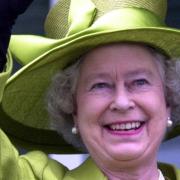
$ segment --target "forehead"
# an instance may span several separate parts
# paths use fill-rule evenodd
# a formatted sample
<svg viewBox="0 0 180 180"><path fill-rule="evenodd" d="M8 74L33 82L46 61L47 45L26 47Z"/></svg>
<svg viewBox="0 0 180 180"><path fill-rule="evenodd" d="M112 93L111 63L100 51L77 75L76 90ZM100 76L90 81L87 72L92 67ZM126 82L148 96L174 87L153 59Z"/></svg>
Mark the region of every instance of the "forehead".
<svg viewBox="0 0 180 180"><path fill-rule="evenodd" d="M120 67L121 71L126 68L133 69L146 67L147 69L154 68L156 69L157 64L156 63L155 51L152 50L148 47L144 45L138 44L122 43L118 43L120 44L111 44L98 47L94 49L89 52L84 56L83 61L81 65L81 72L86 73L84 72L89 72L93 71L97 72L98 71L107 71L111 68L118 69L118 71Z"/></svg>

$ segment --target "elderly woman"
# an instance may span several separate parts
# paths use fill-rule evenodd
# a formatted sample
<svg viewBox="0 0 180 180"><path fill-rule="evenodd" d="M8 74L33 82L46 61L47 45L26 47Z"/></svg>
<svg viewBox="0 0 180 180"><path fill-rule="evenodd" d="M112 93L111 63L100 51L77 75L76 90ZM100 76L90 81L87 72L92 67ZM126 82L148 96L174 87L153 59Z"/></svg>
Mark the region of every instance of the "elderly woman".
<svg viewBox="0 0 180 180"><path fill-rule="evenodd" d="M180 49L177 43L180 38L180 31L165 27L162 20L165 14L166 1L162 0L156 3L151 0L147 4L143 1L130 1L124 0L104 2L85 0L67 2L59 1L50 13L46 22L49 38L61 38L60 40L31 36L12 37L11 46L11 51L24 66L20 71L10 78L6 87L1 108L1 115L6 117L7 122L11 122L13 126L8 123L9 127L4 129L9 134L13 134L14 128L17 140L20 134L24 136L18 144L22 145L22 141L29 138L31 144L39 141L30 138L31 134L35 134L37 138L42 140L45 135L41 137L39 132L46 133L53 138L48 130L47 114L43 105L45 93L49 87L51 78L56 74L47 98L48 109L55 128L64 139L70 144L84 152L88 152L90 156L82 165L73 170L67 170L64 166L49 158L43 152L34 151L20 157L17 152L3 132L1 132L1 171L3 179L58 179L69 180L73 179L84 180L132 180L162 180L167 179L176 180L180 179L180 171L172 165L157 163L157 153L160 145L165 136L167 129L171 127L168 137L176 137L179 132L178 120L179 100L180 96L178 86L180 82L179 75L180 66L177 58L180 54ZM73 148L61 140L60 152L76 152ZM64 24L63 28L49 23L62 24L62 18ZM14 174L9 177L5 169L8 167L8 171ZM20 51L20 47L25 47L24 52ZM66 24L69 19L70 24L67 28ZM80 2L82 7L76 5ZM176 40L170 45L171 40ZM2 154L7 154L4 158Z"/></svg>
<svg viewBox="0 0 180 180"><path fill-rule="evenodd" d="M64 72L59 73L54 80L49 96L49 110L55 122L57 130L71 143L75 146L84 150L86 148L97 165L109 179L157 179L161 173L157 169L157 153L161 142L168 127L172 126L171 116L171 112L176 109L177 100L175 97L179 98L178 87L174 87L172 83L179 83L176 70L180 70L180 63L171 61L164 55L152 48L143 44L131 43L115 43L98 47L81 57L79 61ZM69 129L74 125L71 132L76 135L70 136ZM176 96L167 97L169 93ZM68 114L73 115L67 119Z"/></svg>

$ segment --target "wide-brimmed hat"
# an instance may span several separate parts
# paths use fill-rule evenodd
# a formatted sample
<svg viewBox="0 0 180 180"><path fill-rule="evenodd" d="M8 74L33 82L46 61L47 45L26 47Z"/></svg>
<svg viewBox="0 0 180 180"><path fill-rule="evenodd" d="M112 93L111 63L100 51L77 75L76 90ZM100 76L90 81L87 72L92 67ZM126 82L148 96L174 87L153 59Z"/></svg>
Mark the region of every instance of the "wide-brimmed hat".
<svg viewBox="0 0 180 180"><path fill-rule="evenodd" d="M45 150L48 152L55 152L68 153L77 152L73 147L65 142L62 137L58 135L56 131L51 128L49 119L45 103L45 97L53 76L59 71L64 69L76 61L78 57L99 45L115 42L136 42L148 44L158 49L170 57L180 57L180 31L166 26L164 22L167 4L166 0L76 0L60 0L51 10L47 17L45 26L47 37L28 35L13 36L10 43L10 49L15 58L24 66L9 79L5 91L1 107L0 114L3 119L2 127L17 145L22 145L27 148L37 148ZM170 133L168 139L177 136L180 132L180 127L176 126Z"/></svg>

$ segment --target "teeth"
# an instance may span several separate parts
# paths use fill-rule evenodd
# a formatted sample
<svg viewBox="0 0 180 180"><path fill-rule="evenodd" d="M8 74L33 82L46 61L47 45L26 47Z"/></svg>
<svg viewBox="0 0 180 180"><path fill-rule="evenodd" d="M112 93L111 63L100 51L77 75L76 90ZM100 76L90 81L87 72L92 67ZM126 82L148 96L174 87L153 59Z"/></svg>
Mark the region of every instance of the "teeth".
<svg viewBox="0 0 180 180"><path fill-rule="evenodd" d="M137 129L141 124L139 123L141 122L136 122L135 125Z"/></svg>
<svg viewBox="0 0 180 180"><path fill-rule="evenodd" d="M126 125L125 124L121 124L119 129L125 129ZM115 126L116 128L116 125Z"/></svg>
<svg viewBox="0 0 180 180"><path fill-rule="evenodd" d="M133 128L135 128L136 127L136 123L134 121L131 126Z"/></svg>
<svg viewBox="0 0 180 180"><path fill-rule="evenodd" d="M131 122L133 123L128 122L128 123L114 124L113 124L109 126L111 128L109 129L116 130L127 130L136 129L140 127L141 125L141 123L139 122Z"/></svg>
<svg viewBox="0 0 180 180"><path fill-rule="evenodd" d="M127 128L125 129L131 129L131 123L127 123L125 127Z"/></svg>

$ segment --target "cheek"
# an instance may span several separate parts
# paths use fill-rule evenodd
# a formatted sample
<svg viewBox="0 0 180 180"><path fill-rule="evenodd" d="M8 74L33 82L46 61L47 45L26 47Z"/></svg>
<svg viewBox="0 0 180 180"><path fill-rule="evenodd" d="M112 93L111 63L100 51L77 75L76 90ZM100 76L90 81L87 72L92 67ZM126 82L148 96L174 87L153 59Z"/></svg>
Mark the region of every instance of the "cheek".
<svg viewBox="0 0 180 180"><path fill-rule="evenodd" d="M77 125L79 129L81 136L83 140L87 147L88 142L95 143L100 142L100 140L102 136L102 126L101 126L104 114L107 110L108 106L109 98L108 98L104 96L98 97L93 95L85 94L83 96L81 92L81 96L77 96L77 104L78 108L76 122L77 120Z"/></svg>
<svg viewBox="0 0 180 180"><path fill-rule="evenodd" d="M86 119L86 121L98 121L98 120L103 113L108 107L108 102L109 102L108 98L104 97L100 97L88 95L83 95L85 96L78 96L77 101L77 116L79 120L80 121L84 119Z"/></svg>
<svg viewBox="0 0 180 180"><path fill-rule="evenodd" d="M77 98L77 114L76 119L77 125L83 141L90 152L94 147L98 147L99 144L101 144L102 136L102 130L101 123L102 117L108 106L107 100L103 99L105 98L99 98L92 96L88 96L84 95L83 97L81 94L81 96Z"/></svg>
<svg viewBox="0 0 180 180"><path fill-rule="evenodd" d="M168 106L167 108L165 98L163 92L159 90L151 93L147 96L143 98L141 96L141 99L145 99L143 101L142 108L143 106L147 115L148 113L149 119L149 128L151 128L150 130L157 133L157 131L159 132L160 130L165 131L166 127L166 125L168 114Z"/></svg>
<svg viewBox="0 0 180 180"><path fill-rule="evenodd" d="M161 110L163 114L163 111L166 111L167 107L166 108L166 103L163 87L159 85L160 86L156 86L151 89L152 90L144 94L140 94L139 100L140 99L141 99L143 103L144 101L144 106L146 106L149 108L147 109L152 109L152 111L157 112L159 111L160 112L156 114L161 114Z"/></svg>

